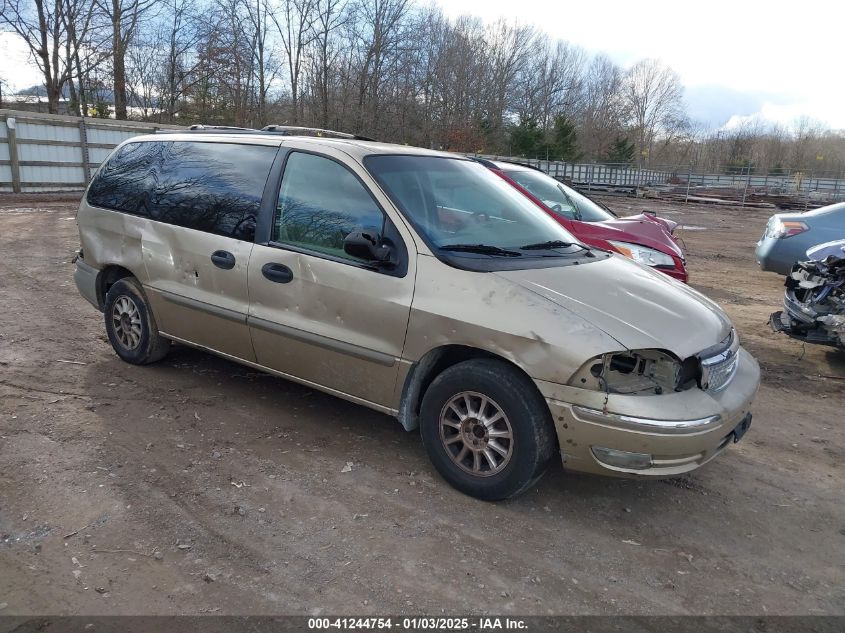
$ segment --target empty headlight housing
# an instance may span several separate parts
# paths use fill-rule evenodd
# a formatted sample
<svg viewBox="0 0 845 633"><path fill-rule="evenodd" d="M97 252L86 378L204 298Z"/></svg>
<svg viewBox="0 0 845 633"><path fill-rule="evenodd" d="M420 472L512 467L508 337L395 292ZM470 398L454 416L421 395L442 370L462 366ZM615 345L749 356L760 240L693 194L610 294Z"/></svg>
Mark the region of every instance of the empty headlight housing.
<svg viewBox="0 0 845 633"><path fill-rule="evenodd" d="M633 395L637 394L650 395L683 390L696 385L700 375L700 366L698 360L694 357L681 361L669 353L661 350L634 350L606 354L591 359L574 375L569 384L574 386L612 393Z"/></svg>

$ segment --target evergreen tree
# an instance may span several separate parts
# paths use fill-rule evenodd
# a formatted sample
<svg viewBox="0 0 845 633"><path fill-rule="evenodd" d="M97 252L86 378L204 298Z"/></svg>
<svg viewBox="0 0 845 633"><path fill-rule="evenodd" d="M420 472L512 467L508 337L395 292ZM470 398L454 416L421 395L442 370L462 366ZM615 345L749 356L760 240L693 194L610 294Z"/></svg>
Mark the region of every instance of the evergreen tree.
<svg viewBox="0 0 845 633"><path fill-rule="evenodd" d="M519 124L512 129L510 140L511 153L516 156L535 158L539 156L541 152L545 155L545 147L543 143L544 134L533 117L529 116L521 119Z"/></svg>
<svg viewBox="0 0 845 633"><path fill-rule="evenodd" d="M576 125L564 115L557 115L554 119L554 125L552 133L553 140L551 144L552 151L550 157L556 160L560 160L574 162L580 158L580 153L578 150L577 142Z"/></svg>
<svg viewBox="0 0 845 633"><path fill-rule="evenodd" d="M614 141L609 150L606 157L607 164L632 164L635 154L635 144L626 138L617 136Z"/></svg>

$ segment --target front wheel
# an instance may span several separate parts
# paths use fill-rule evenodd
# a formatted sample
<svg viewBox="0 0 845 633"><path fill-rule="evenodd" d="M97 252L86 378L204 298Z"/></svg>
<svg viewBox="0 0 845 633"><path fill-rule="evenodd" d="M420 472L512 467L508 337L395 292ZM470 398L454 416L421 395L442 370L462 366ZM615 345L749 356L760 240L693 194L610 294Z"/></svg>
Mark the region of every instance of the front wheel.
<svg viewBox="0 0 845 633"><path fill-rule="evenodd" d="M122 360L134 364L149 364L162 359L169 352L170 342L159 334L155 319L140 285L134 278L126 277L115 282L107 292L104 309L105 325L108 337L115 351Z"/></svg>
<svg viewBox="0 0 845 633"><path fill-rule="evenodd" d="M521 494L542 475L557 449L555 435L548 407L530 379L515 368L501 361L489 359L477 359L460 363L445 370L430 385L423 398L420 417L421 433L425 448L436 469L451 485L468 495L485 500L500 500Z"/></svg>

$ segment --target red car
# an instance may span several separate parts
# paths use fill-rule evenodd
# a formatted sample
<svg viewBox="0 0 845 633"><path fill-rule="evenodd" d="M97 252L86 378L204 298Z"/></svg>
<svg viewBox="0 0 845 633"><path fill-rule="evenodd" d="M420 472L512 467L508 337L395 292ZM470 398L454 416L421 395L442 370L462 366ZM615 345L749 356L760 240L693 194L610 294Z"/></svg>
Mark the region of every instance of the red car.
<svg viewBox="0 0 845 633"><path fill-rule="evenodd" d="M683 251L673 234L677 223L648 213L621 218L608 209L537 169L520 164L476 159L481 163L512 185L550 215L585 244L619 253L686 283L688 279Z"/></svg>

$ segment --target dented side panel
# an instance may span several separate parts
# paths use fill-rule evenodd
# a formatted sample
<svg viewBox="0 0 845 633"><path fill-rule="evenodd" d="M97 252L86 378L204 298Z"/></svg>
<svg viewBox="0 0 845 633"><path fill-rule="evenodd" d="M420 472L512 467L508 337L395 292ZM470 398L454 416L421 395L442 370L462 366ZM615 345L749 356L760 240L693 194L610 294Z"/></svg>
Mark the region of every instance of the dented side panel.
<svg viewBox="0 0 845 633"><path fill-rule="evenodd" d="M144 283L162 332L246 360L255 361L255 354L246 321L249 301L247 285L247 269L253 243L157 222L147 221L141 242L147 277ZM220 269L212 263L211 256L215 251L226 251L235 256L235 266L230 269Z"/></svg>
<svg viewBox="0 0 845 633"><path fill-rule="evenodd" d="M116 212L91 207L83 200L77 216L82 249L87 264L101 271L109 265L119 265L131 271L142 283L147 277L140 246L142 233L139 218Z"/></svg>
<svg viewBox="0 0 845 633"><path fill-rule="evenodd" d="M83 201L78 214L81 241L86 264L100 270L115 265L128 270L141 282L149 299L160 331L245 360L255 359L246 323L248 303L246 272L252 244L242 241L175 226L119 212L92 207ZM222 270L213 265L209 256L216 250L227 250L235 254L236 264L232 270Z"/></svg>
<svg viewBox="0 0 845 633"><path fill-rule="evenodd" d="M564 383L590 358L601 353L624 350L624 346L582 318L497 274L473 272L452 268L433 257L420 255L418 259L417 286L412 307L404 358L416 362L432 349L447 345L461 345L486 351L505 358L523 369L532 378Z"/></svg>

